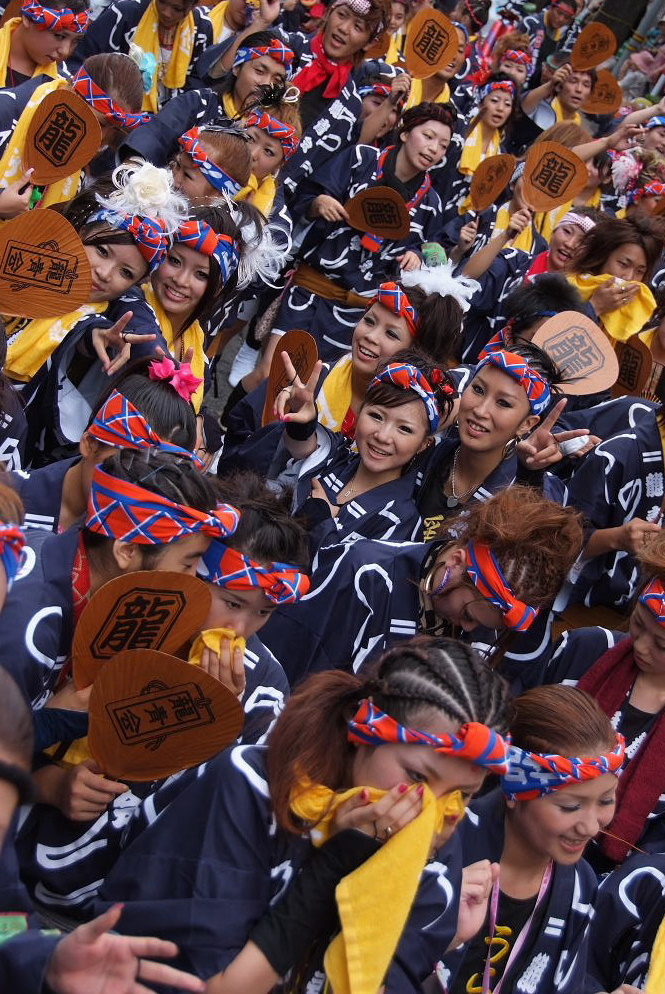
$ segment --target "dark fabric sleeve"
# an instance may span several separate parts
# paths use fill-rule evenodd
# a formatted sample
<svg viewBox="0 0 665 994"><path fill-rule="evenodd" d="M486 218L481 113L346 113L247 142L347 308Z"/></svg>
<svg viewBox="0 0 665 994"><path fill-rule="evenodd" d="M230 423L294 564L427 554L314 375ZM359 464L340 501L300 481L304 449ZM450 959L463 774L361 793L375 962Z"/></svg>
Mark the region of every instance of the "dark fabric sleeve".
<svg viewBox="0 0 665 994"><path fill-rule="evenodd" d="M128 32L138 24L150 1L119 0L120 2L112 4L105 10L90 25L67 64L69 71L74 74L81 66L84 60L91 55L118 52L127 55L129 48Z"/></svg>
<svg viewBox="0 0 665 994"><path fill-rule="evenodd" d="M165 167L178 149L178 138L194 126L213 122L218 108L218 97L210 90L192 90L178 94L170 99L162 109L146 124L141 126L126 138L120 150L121 159L126 159L133 155L138 155L157 166Z"/></svg>
<svg viewBox="0 0 665 994"><path fill-rule="evenodd" d="M262 951L275 971L282 976L302 958L315 940L332 934L339 925L334 891L341 879L356 869L380 848L380 843L360 831L348 830L336 834L321 849L314 852L280 902L269 911L252 930L249 937Z"/></svg>
<svg viewBox="0 0 665 994"><path fill-rule="evenodd" d="M0 947L0 990L9 994L49 994L49 988L44 986L44 977L55 948L61 937L44 935L37 931L28 931L5 942Z"/></svg>

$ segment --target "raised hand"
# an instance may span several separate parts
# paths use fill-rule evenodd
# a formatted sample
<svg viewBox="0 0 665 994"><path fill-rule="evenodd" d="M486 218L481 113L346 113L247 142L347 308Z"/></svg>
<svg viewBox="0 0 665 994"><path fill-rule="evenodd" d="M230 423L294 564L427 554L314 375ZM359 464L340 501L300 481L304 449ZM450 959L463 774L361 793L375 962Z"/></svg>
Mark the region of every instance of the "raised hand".
<svg viewBox="0 0 665 994"><path fill-rule="evenodd" d="M156 340L156 334L136 334L125 330L133 316L133 311L128 311L114 324L109 328L94 328L92 334L92 343L96 353L108 375L112 375L125 365L129 361L131 353L131 344ZM117 351L116 356L112 359L108 352L109 348Z"/></svg>

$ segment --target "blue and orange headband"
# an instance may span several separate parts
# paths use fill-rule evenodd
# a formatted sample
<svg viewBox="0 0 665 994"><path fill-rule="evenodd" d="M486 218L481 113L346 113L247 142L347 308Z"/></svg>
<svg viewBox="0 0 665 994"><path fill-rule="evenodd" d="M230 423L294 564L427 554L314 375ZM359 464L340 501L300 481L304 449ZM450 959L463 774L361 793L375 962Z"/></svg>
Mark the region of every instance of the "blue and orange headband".
<svg viewBox="0 0 665 994"><path fill-rule="evenodd" d="M289 159L298 149L300 140L295 131L292 127L282 122L265 112L252 111L248 116L246 122L246 128L258 127L279 141L282 146L285 161Z"/></svg>
<svg viewBox="0 0 665 994"><path fill-rule="evenodd" d="M383 383L392 385L406 391L410 390L417 394L425 405L430 431L433 435L439 427L440 419L440 413L434 390L430 383L417 367L406 363L388 363L383 370L372 379L368 388L368 392L378 385ZM443 373L436 368L431 375L432 382L441 389L443 393L453 395L455 391L450 384L444 382Z"/></svg>
<svg viewBox="0 0 665 994"><path fill-rule="evenodd" d="M194 460L194 453L184 448L162 439L150 426L144 417L124 395L114 390L100 409L88 430L88 434L103 444L121 448L145 449L154 448Z"/></svg>
<svg viewBox="0 0 665 994"><path fill-rule="evenodd" d="M483 85L478 88L478 98L480 102L493 92L507 92L514 100L516 92L516 88L515 83L511 80L503 80L489 82Z"/></svg>
<svg viewBox="0 0 665 994"><path fill-rule="evenodd" d="M505 626L516 632L524 632L528 630L538 614L538 610L528 605L517 597L507 581L499 563L491 549L487 546L470 540L466 548L466 571L482 597L497 608L501 612Z"/></svg>
<svg viewBox="0 0 665 994"><path fill-rule="evenodd" d="M66 31L81 35L85 33L89 25L91 11L87 10L75 13L70 8L54 9L43 6L34 0L24 2L21 9L22 15L35 24L38 29L44 31L61 32Z"/></svg>
<svg viewBox="0 0 665 994"><path fill-rule="evenodd" d="M530 66L533 60L529 52L513 49L508 49L501 55L500 62L511 62L519 65Z"/></svg>
<svg viewBox="0 0 665 994"><path fill-rule="evenodd" d="M226 538L236 530L240 517L239 512L229 504L222 504L213 512L207 513L172 501L138 485L115 477L105 472L102 466L97 466L94 471L85 527L93 532L115 540L142 545L164 545L194 534L201 533L212 538Z"/></svg>
<svg viewBox="0 0 665 994"><path fill-rule="evenodd" d="M387 282L380 285L376 295L372 300L370 305L378 302L388 309L397 316L403 318L412 337L416 336L418 331L419 315L417 311L410 302L406 293L396 282Z"/></svg>
<svg viewBox="0 0 665 994"><path fill-rule="evenodd" d="M203 173L208 182L218 191L232 198L236 196L242 188L242 184L239 183L232 177L217 163L212 160L207 154L201 143L201 132L198 127L194 127L179 137L178 141L183 151L190 155L194 163Z"/></svg>
<svg viewBox="0 0 665 994"><path fill-rule="evenodd" d="M174 238L175 242L183 244L192 249L216 260L220 268L224 284L226 284L230 278L237 269L240 258L240 254L237 245L231 236L217 233L205 222L194 220L188 220L179 225Z"/></svg>
<svg viewBox="0 0 665 994"><path fill-rule="evenodd" d="M238 48L233 63L233 68L239 67L245 63L251 61L264 57L268 57L283 65L289 73L295 57L294 52L279 39L273 38L268 45L262 46L249 47L243 46Z"/></svg>
<svg viewBox="0 0 665 994"><path fill-rule="evenodd" d="M262 589L270 601L277 605L294 603L307 593L310 587L310 579L291 565L277 562L262 566L235 549L230 548L222 542L214 540L201 559L207 571L206 581L221 587L237 590L247 590Z"/></svg>
<svg viewBox="0 0 665 994"><path fill-rule="evenodd" d="M555 754L542 754L525 750L511 744L508 750L508 771L501 776L502 791L510 800L525 801L535 799L571 785L595 779L607 773L617 773L622 767L625 755L625 743L622 735L617 733L617 743L615 748L610 752L593 757L565 757Z"/></svg>
<svg viewBox="0 0 665 994"><path fill-rule="evenodd" d="M491 365L501 370L518 382L525 391L533 414L539 416L546 410L550 403L551 397L550 385L546 379L520 356L505 350L501 349L487 355L477 365L472 378L476 376L487 366Z"/></svg>
<svg viewBox="0 0 665 994"><path fill-rule="evenodd" d="M639 601L654 617L661 625L665 625L665 586L660 579L656 578L649 582L642 592L639 597Z"/></svg>
<svg viewBox="0 0 665 994"><path fill-rule="evenodd" d="M146 113L132 113L126 111L94 82L85 67L81 67L70 83L71 88L80 96L95 110L103 115L110 123L119 125L130 131L151 120L151 115Z"/></svg>
<svg viewBox="0 0 665 994"><path fill-rule="evenodd" d="M147 262L151 272L158 268L165 256L169 245L169 240L164 223L160 220L121 213L105 208L95 212L87 220L88 224L99 222L105 223L111 227L127 231L133 238L139 251Z"/></svg>
<svg viewBox="0 0 665 994"><path fill-rule="evenodd" d="M0 523L0 556L7 580L7 590L9 591L24 559L25 536L19 525Z"/></svg>
<svg viewBox="0 0 665 994"><path fill-rule="evenodd" d="M505 774L508 769L507 755L508 745L501 735L482 723L470 722L462 725L457 734L437 736L402 725L375 705L371 699L363 699L348 726L348 741L361 745L378 746L385 744L411 744L428 746L438 753L466 760L496 774Z"/></svg>

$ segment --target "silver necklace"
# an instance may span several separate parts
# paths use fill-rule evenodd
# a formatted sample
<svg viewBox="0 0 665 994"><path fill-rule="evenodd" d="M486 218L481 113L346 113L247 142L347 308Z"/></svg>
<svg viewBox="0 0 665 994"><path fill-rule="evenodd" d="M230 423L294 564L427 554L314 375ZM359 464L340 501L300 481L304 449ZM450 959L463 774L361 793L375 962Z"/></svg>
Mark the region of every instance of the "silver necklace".
<svg viewBox="0 0 665 994"><path fill-rule="evenodd" d="M459 494L456 492L455 485L455 479L460 448L459 446L454 455L450 476L450 482L451 496L458 504L470 496L475 490L477 486L475 483L463 493Z"/></svg>

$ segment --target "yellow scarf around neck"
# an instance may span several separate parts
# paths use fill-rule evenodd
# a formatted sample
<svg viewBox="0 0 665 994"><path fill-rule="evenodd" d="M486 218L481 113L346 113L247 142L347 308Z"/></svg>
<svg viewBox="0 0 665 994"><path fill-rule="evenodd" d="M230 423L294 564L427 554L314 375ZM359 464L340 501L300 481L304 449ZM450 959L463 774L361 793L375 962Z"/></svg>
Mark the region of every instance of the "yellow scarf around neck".
<svg viewBox="0 0 665 994"><path fill-rule="evenodd" d="M222 104L225 116L231 121L234 121L239 114L239 110L231 93L225 93L222 97Z"/></svg>
<svg viewBox="0 0 665 994"><path fill-rule="evenodd" d="M462 155L459 163L458 171L466 175L473 175L483 159L499 154L500 150L501 134L494 128L486 150L484 150L483 135L483 130L479 121L465 140Z"/></svg>
<svg viewBox="0 0 665 994"><path fill-rule="evenodd" d="M557 122L561 122L574 123L580 126L582 125L582 116L577 112L567 116L557 95L551 100L551 107L555 113Z"/></svg>
<svg viewBox="0 0 665 994"><path fill-rule="evenodd" d="M533 251L534 239L533 225L530 224L516 236L511 239L510 245L514 248L530 253ZM498 234L508 229L511 213L509 204L504 204L498 211L495 223L494 234Z"/></svg>
<svg viewBox="0 0 665 994"><path fill-rule="evenodd" d="M226 22L225 15L229 5L229 0L223 0L221 2L212 7L207 10L207 14L213 26L213 44L217 43L221 41L221 37L225 29L232 30Z"/></svg>
<svg viewBox="0 0 665 994"><path fill-rule="evenodd" d="M59 345L79 321L91 314L100 314L108 308L108 302L85 304L78 309L58 318L44 318L31 320L14 334L9 333L8 340L7 357L4 371L12 379L22 382L29 382Z"/></svg>
<svg viewBox="0 0 665 994"><path fill-rule="evenodd" d="M340 431L352 402L352 377L353 367L352 358L350 354L341 358L332 368L324 380L316 399L320 424L335 432Z"/></svg>
<svg viewBox="0 0 665 994"><path fill-rule="evenodd" d="M413 78L411 82L411 90L405 108L408 109L424 101L423 93L424 89L422 80ZM441 91L434 99L433 103L446 103L450 101L450 88L447 82L444 83Z"/></svg>
<svg viewBox="0 0 665 994"><path fill-rule="evenodd" d="M0 189L4 189L24 175L23 154L31 121L37 109L48 94L67 85L67 81L61 77L37 87L33 93L18 121L16 128L0 160ZM40 208L70 200L78 192L82 175L78 169L75 173L45 187L42 199L39 204Z"/></svg>
<svg viewBox="0 0 665 994"><path fill-rule="evenodd" d="M154 310L157 320L170 352L176 360L180 361L180 354L184 355L192 347L193 355L191 362L191 368L194 375L203 380L206 366L206 358L204 349L205 335L202 327L198 321L190 325L180 337L176 336L170 319L158 299L150 283L143 285L145 297L148 303ZM202 383L190 399L196 412L200 410L204 394L204 384ZM178 341L178 349L175 348L176 337Z"/></svg>
<svg viewBox="0 0 665 994"><path fill-rule="evenodd" d="M22 22L21 17L9 19L0 29L0 79L5 81L2 85L6 87L10 85L7 75L10 61L11 42L15 32ZM55 79L61 78L58 70L58 66L56 62L49 62L42 65L37 65L32 75L33 78L38 75L43 74Z"/></svg>
<svg viewBox="0 0 665 994"><path fill-rule="evenodd" d="M246 200L259 210L268 219L272 211L277 189L276 182L273 176L269 175L259 182L255 176L251 173L248 185L239 192L234 199L238 201Z"/></svg>
<svg viewBox="0 0 665 994"><path fill-rule="evenodd" d="M382 985L405 926L418 889L421 876L436 837L442 830L446 817L463 815L464 805L459 790L436 799L429 788L425 787L422 811L413 821L398 832L360 867L341 880L336 889L336 897L342 929L329 945L324 958L325 969L335 994L376 994ZM330 837L333 819L338 807L361 791L361 786L337 794L323 785L315 785L305 780L296 790L291 806L294 813L303 820L315 824L310 833L314 845L320 846ZM372 803L385 795L386 791L366 787Z"/></svg>
<svg viewBox="0 0 665 994"><path fill-rule="evenodd" d="M196 32L195 20L192 11L180 22L176 30L170 59L167 66L163 66L159 35L159 26L156 2L152 0L140 20L133 38L133 43L144 52L154 55L158 65L164 69L161 80L156 73L150 92L144 94L142 110L156 113L159 109L159 82L168 90L184 88L188 71L192 58Z"/></svg>
<svg viewBox="0 0 665 994"><path fill-rule="evenodd" d="M639 292L636 298L622 307L599 316L603 327L608 335L617 342L625 342L634 334L640 331L651 317L657 306L654 296L648 286L643 283L638 283ZM593 275L587 274L569 274L566 279L578 290L585 301L589 301L595 291L609 280L613 278L607 274ZM630 282L631 287L635 282Z"/></svg>

